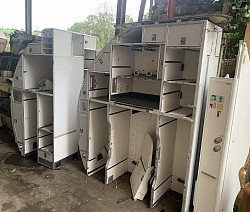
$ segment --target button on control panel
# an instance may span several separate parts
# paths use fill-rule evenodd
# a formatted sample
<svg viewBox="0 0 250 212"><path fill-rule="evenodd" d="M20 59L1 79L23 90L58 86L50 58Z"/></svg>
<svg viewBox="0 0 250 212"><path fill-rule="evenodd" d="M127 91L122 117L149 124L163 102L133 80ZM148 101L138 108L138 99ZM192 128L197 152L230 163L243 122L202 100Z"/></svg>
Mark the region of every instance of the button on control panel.
<svg viewBox="0 0 250 212"><path fill-rule="evenodd" d="M219 152L221 150L221 146L215 146L213 149L214 152Z"/></svg>
<svg viewBox="0 0 250 212"><path fill-rule="evenodd" d="M220 137L218 137L214 139L214 143L217 144L221 143L222 142L222 138Z"/></svg>

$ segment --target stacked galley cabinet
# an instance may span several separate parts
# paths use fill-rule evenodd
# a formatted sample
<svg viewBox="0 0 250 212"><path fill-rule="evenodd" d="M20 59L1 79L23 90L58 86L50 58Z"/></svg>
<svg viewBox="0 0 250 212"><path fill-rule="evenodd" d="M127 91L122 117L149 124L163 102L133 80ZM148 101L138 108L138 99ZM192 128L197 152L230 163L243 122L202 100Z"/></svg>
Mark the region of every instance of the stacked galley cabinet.
<svg viewBox="0 0 250 212"><path fill-rule="evenodd" d="M130 180L134 199L144 197L141 191L146 192L148 183L143 180L154 172L149 188L151 193L150 207L153 207L166 192L171 189L183 195L183 211L188 211L190 206L193 176L197 142L200 128L201 115L204 107L204 98L209 77L216 76L219 57L222 29L208 21L187 22L132 26L117 36L101 51L92 65L84 80L80 94L78 107L79 115L79 143L81 158L89 176L105 167L105 183L108 184L126 172L133 172ZM152 155L145 155L145 152L153 152ZM139 172L136 178L134 170ZM137 167L142 166L141 170Z"/></svg>
<svg viewBox="0 0 250 212"><path fill-rule="evenodd" d="M56 168L74 156L78 152L76 117L77 111L78 91L80 90L84 74L84 68L89 68L89 62L94 60L95 56L96 41L95 37L88 36L69 32L55 29L44 29L42 32L42 43L32 43L27 46L20 59L16 70L13 83L12 104L12 115L14 126L14 130L16 138L16 142L23 156L31 153L37 150L39 163L52 168ZM49 80L52 84L52 89L45 91L39 89L39 80Z"/></svg>
<svg viewBox="0 0 250 212"><path fill-rule="evenodd" d="M239 197L242 198L243 191L249 181L249 174L247 170L249 166L249 159L250 133L249 129L250 119L250 99L246 96L250 89L249 79L250 77L250 60L246 43L241 42L239 46L239 50L234 78L212 78L209 87L208 92L205 121L204 119L203 136L201 148L201 157L199 163L198 175L195 192L195 203L194 212L201 212L199 211L207 212L214 211L218 212L239 211L245 211L238 208L239 204ZM240 190L241 194L237 196ZM244 167L242 171L241 167Z"/></svg>

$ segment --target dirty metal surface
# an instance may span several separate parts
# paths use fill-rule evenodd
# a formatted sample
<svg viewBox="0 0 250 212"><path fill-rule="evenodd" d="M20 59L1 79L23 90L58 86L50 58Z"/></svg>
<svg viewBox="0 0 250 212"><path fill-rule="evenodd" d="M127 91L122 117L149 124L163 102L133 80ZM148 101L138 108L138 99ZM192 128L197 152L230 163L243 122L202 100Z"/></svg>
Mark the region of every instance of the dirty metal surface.
<svg viewBox="0 0 250 212"><path fill-rule="evenodd" d="M26 158L22 157L19 153L12 134L4 129L0 129L0 211L12 212L15 211L27 212L42 211L58 211L62 212L71 211L105 211L109 212L116 211L163 211L176 212L180 211L181 203L181 195L173 192L168 193L153 209L148 209L149 201L149 195L146 196L144 201L133 201L131 197L132 195L129 182L130 174L125 174L109 185L104 185L104 169L91 177L86 176L80 159L76 160L64 165L60 170L52 170L45 167L41 166L36 163L36 155L32 155Z"/></svg>

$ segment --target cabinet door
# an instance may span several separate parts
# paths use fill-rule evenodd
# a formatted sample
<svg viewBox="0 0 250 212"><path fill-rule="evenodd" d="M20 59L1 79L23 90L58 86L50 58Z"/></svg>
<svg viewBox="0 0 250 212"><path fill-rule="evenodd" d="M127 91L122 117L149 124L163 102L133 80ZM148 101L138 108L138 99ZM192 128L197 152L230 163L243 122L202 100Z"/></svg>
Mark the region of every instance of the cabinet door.
<svg viewBox="0 0 250 212"><path fill-rule="evenodd" d="M96 48L96 38L91 36L84 36L84 49L88 49L95 50Z"/></svg>
<svg viewBox="0 0 250 212"><path fill-rule="evenodd" d="M80 110L79 115L78 137L79 149L82 161L85 169L87 169L88 153L87 151L89 139L88 140L89 135L88 130L88 113L82 112Z"/></svg>
<svg viewBox="0 0 250 212"><path fill-rule="evenodd" d="M24 120L23 124L24 128L24 139L29 139L36 136L37 134L37 108L36 99L31 99L33 100L26 100L23 102L24 112Z"/></svg>
<svg viewBox="0 0 250 212"><path fill-rule="evenodd" d="M13 128L14 133L16 138L16 142L24 143L23 142L23 107L22 103L20 103L12 101L12 112Z"/></svg>
<svg viewBox="0 0 250 212"><path fill-rule="evenodd" d="M168 33L167 46L199 46L201 45L202 33L202 27L203 25L199 23L195 24L190 24L192 25L187 24L175 25L170 25L168 28Z"/></svg>
<svg viewBox="0 0 250 212"><path fill-rule="evenodd" d="M95 173L104 168L105 165L107 161L108 151L107 144L108 146L108 135L109 129L107 119L107 105L96 103L91 102L90 110L89 115L89 130L88 143L89 141L87 152L88 150L87 175L91 175Z"/></svg>
<svg viewBox="0 0 250 212"><path fill-rule="evenodd" d="M23 80L22 71L23 73L22 69L23 71L22 66L22 57L21 57L18 62L15 72L13 79L13 87L22 89L23 87Z"/></svg>
<svg viewBox="0 0 250 212"><path fill-rule="evenodd" d="M143 200L144 197L148 189L148 182L151 176L151 172L153 168L154 167L151 167L152 162L153 146L153 140L149 134L147 133L145 136L143 144L143 149L142 154L139 161L136 165L134 169L130 178L130 180L132 191L133 197L136 201L136 199Z"/></svg>
<svg viewBox="0 0 250 212"><path fill-rule="evenodd" d="M161 42L165 42L165 38L167 30L166 25L164 26L152 26L144 27L143 30L142 38L142 42L150 43Z"/></svg>

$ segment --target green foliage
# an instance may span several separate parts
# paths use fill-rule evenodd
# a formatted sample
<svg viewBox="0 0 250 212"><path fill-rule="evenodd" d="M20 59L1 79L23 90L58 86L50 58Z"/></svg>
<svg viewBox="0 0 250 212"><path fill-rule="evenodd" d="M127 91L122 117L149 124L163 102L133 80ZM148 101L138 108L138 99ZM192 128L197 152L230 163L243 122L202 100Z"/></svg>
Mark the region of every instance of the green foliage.
<svg viewBox="0 0 250 212"><path fill-rule="evenodd" d="M134 22L133 17L129 16L131 15L126 15L125 19L125 23L133 23Z"/></svg>
<svg viewBox="0 0 250 212"><path fill-rule="evenodd" d="M97 37L97 50L100 50L114 37L115 33L115 27L114 29L115 21L115 15L111 6L106 3L104 3L99 6L96 14L90 15L82 22L78 22L73 24L68 30L74 32L75 32L92 35ZM133 18L130 15L126 16L126 23L130 23L134 22Z"/></svg>
<svg viewBox="0 0 250 212"><path fill-rule="evenodd" d="M149 19L149 13L148 11L145 15L144 13L143 20L144 21L148 21Z"/></svg>
<svg viewBox="0 0 250 212"><path fill-rule="evenodd" d="M114 28L114 24L115 16L113 12L111 7L106 3L103 3L105 4L99 6L97 13L98 14L90 15L83 22L79 22L74 24L68 29L69 31L92 35L97 37L97 49L99 50L103 48L114 36L115 31Z"/></svg>
<svg viewBox="0 0 250 212"><path fill-rule="evenodd" d="M238 53L239 45L239 41L244 39L244 33L242 32L238 32L234 33L227 33L227 42L225 48L226 48L225 51L224 58L229 59L235 59L237 57Z"/></svg>
<svg viewBox="0 0 250 212"><path fill-rule="evenodd" d="M233 0L231 3L231 14L233 18L231 22L230 24L229 22L229 28L231 29L235 29L239 28L240 25L247 25L250 21L250 0Z"/></svg>
<svg viewBox="0 0 250 212"><path fill-rule="evenodd" d="M0 31L2 31L5 35L8 41L10 40L10 34L14 32L16 30L14 29L10 29L6 28L8 29L0 29Z"/></svg>

